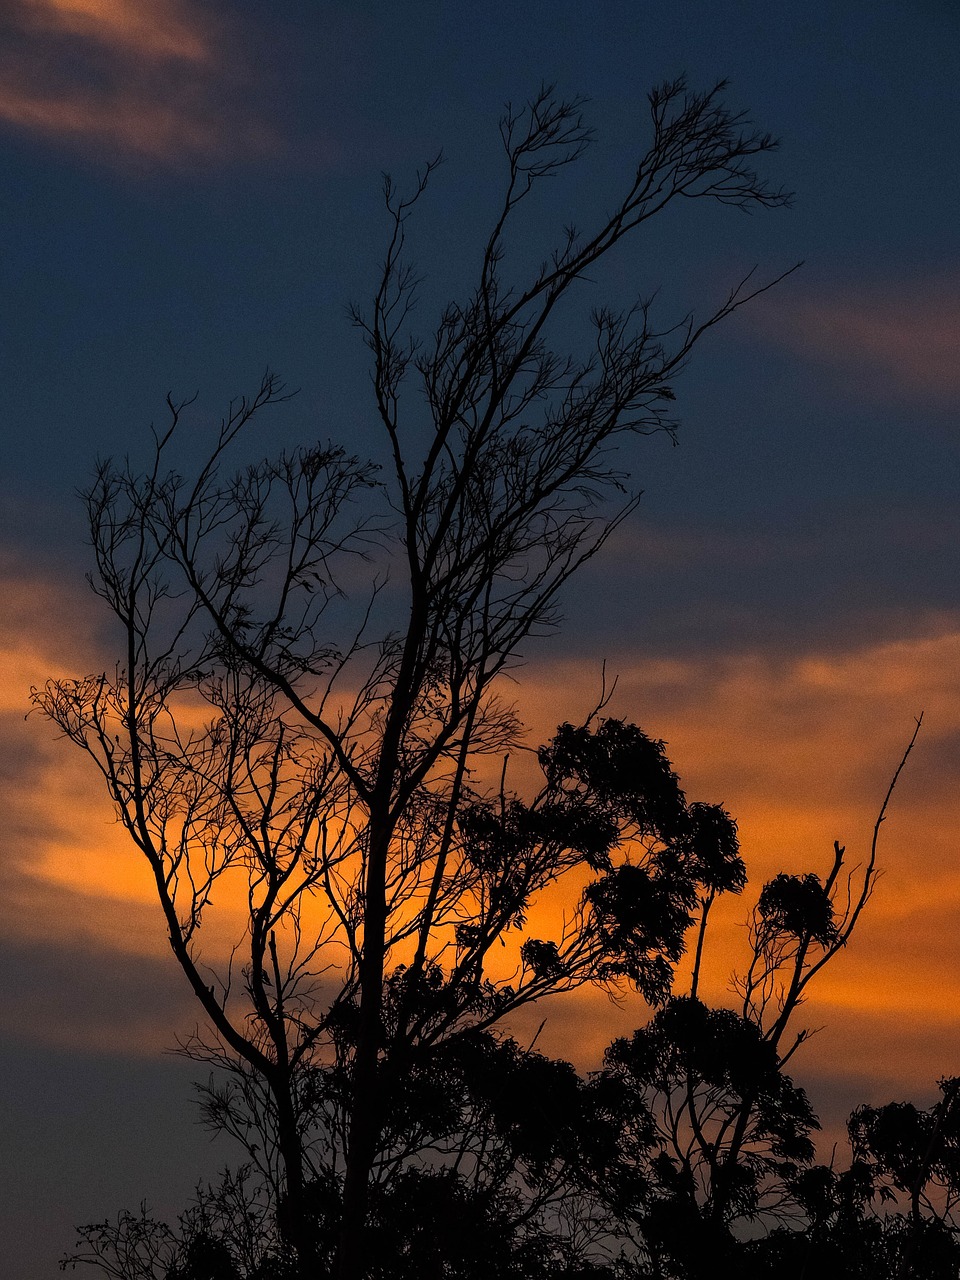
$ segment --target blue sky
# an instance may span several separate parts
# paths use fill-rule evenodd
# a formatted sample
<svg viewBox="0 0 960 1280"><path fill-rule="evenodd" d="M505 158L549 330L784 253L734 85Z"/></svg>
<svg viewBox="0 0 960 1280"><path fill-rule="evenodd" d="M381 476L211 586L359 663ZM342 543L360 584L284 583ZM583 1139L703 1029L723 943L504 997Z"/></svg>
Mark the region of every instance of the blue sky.
<svg viewBox="0 0 960 1280"><path fill-rule="evenodd" d="M643 440L628 459L646 496L635 518L567 594L565 630L534 652L517 688L535 733L583 710L604 658L622 675L617 710L666 738L690 790L737 812L758 879L782 862L823 859L836 835L860 838L915 713L928 713L914 774L905 782L887 879L861 950L823 997L842 1032L824 1033L823 1096L827 1101L931 1083L960 1049L960 1010L948 1000L960 877L952 872L960 734L960 284L957 60L960 12L952 2L685 3L340 4L109 0L10 0L0 17L0 353L5 461L0 477L1 806L0 933L8 982L0 1000L16 1187L0 1199L0 1248L15 1280L49 1277L75 1223L146 1195L173 1206L200 1173L229 1158L190 1127L185 1066L160 1055L192 1014L164 960L161 934L88 777L36 720L22 720L30 682L111 662L110 636L81 582L87 555L76 493L99 454L143 454L166 393L199 394L186 447L269 364L302 392L258 430L256 453L292 440L334 438L378 452L364 350L345 310L370 293L385 232L378 175L388 169L402 182L441 147L447 156L413 225L414 252L426 277L422 312L465 287L499 183L496 123L505 99L522 100L546 80L587 98L598 141L577 170L551 188L517 248L521 258L548 251L566 220L588 223L609 208L645 137L647 88L684 72L696 89L729 78L729 100L782 140L767 172L797 193L791 210L745 217L734 211L687 207L609 259L563 324L574 342L593 302L658 294L664 320L715 304L749 268L768 278L803 258L804 268L707 338L679 385L680 441ZM908 1044L880 1026L897 978L882 967L895 935L911 996ZM558 1013L553 1048L589 1060Z"/></svg>

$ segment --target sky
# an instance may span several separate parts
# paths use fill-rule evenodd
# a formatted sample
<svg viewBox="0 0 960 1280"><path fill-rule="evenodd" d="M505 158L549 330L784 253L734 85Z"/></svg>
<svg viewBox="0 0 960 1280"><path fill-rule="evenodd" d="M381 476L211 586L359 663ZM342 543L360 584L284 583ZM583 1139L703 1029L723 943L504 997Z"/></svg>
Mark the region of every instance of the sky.
<svg viewBox="0 0 960 1280"><path fill-rule="evenodd" d="M651 438L630 456L643 503L567 593L563 630L529 649L514 692L535 742L593 705L603 663L619 680L610 709L663 739L691 798L724 804L738 820L752 888L730 908L709 959L708 995L722 1001L742 948L749 897L776 871L826 870L835 839L862 860L888 780L921 712L924 725L881 836L882 879L849 950L823 973L804 1015L820 1031L794 1070L834 1128L856 1102L932 1098L938 1076L960 1073L960 796L960 284L957 60L960 10L951 0L780 3L646 0L358 3L143 0L6 0L0 13L0 346L4 457L0 478L0 1073L3 1089L0 1246L10 1280L50 1278L77 1225L142 1200L168 1213L232 1155L197 1128L189 1094L195 1068L166 1052L195 1016L168 957L149 889L88 769L27 708L31 683L112 666L115 640L83 580L89 557L77 494L99 455L143 456L167 394L198 396L190 431L202 430L269 365L301 393L263 426L257 449L332 437L363 453L378 449L365 353L346 308L370 295L386 229L379 193L382 170L403 182L442 147L445 156L412 232L428 307L464 288L499 186L496 123L506 100L521 101L546 81L587 97L598 143L547 201L525 249L549 249L565 222L602 216L644 144L648 88L682 73L696 89L729 79L728 99L782 141L766 172L796 193L791 209L746 217L734 211L686 207L607 261L583 303L652 294L667 319L713 304L752 266L769 279L801 259L804 267L708 336L678 385L679 445ZM578 996L551 1008L541 1047L592 1067L609 1039L644 1020L643 1007Z"/></svg>

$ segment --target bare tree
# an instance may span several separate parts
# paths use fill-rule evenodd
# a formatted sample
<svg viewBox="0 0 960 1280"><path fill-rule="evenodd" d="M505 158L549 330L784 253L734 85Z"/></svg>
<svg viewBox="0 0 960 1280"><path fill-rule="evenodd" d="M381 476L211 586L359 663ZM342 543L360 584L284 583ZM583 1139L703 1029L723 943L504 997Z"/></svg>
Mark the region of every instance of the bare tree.
<svg viewBox="0 0 960 1280"><path fill-rule="evenodd" d="M715 310L656 327L650 303L593 311L593 353L581 359L550 344L551 323L600 260L671 204L697 198L745 209L783 206L787 196L758 178L753 162L775 144L722 104L722 84L700 95L677 80L649 94L652 135L613 211L583 236L571 228L526 282L502 277L509 233L533 190L580 158L591 138L578 101L563 101L549 88L500 121L507 181L468 299L446 306L430 338L418 340L409 327L419 281L405 254L409 219L436 166L428 165L407 198L385 181L390 238L372 305L353 314L372 355L374 400L392 463L381 471L334 446L312 445L227 475L228 452L252 418L286 398L282 383L268 373L253 396L231 403L205 463L189 478L169 468L185 406L172 401L147 471L106 461L86 496L97 568L91 582L119 620L125 644L115 672L48 684L37 703L98 765L121 820L150 865L173 951L206 1015L215 1039L197 1038L187 1050L237 1068L247 1099L272 1115L272 1150L249 1140L276 1181L289 1236L306 1271L316 1265L303 1196L316 1171L304 1119L317 1114L310 1064L343 1060L350 1087L327 1132L344 1185L338 1276L360 1277L366 1196L383 1128L376 1081L385 1059L467 1026L489 1026L526 1001L589 981L649 977L641 958L610 960L616 933L614 891L582 896L557 940L522 944L529 903L559 877L585 868L609 876L579 837L543 821L543 813L567 803L571 775L548 774L532 832L501 786L483 789L482 757L506 757L521 731L496 684L529 639L556 626L558 592L636 506L614 452L632 437L673 430L673 383L704 333L767 287L742 280ZM509 858L484 862L477 825L484 811L513 835ZM668 966L679 915L647 933L648 959ZM205 926L211 918L236 927L230 962L219 965ZM512 981L493 962L493 946L515 937ZM385 979L401 966L402 979L386 1030ZM220 1118L243 1137L243 1108L231 1110L227 1091ZM642 835L623 811L609 844ZM674 837L654 825L647 834L667 848Z"/></svg>

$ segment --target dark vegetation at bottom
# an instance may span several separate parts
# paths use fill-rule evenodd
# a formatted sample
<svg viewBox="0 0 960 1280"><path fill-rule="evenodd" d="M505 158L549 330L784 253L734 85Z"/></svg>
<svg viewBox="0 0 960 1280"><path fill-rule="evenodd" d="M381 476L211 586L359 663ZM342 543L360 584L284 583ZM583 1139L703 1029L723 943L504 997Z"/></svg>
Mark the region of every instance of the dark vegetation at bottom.
<svg viewBox="0 0 960 1280"><path fill-rule="evenodd" d="M942 1081L940 1102L925 1112L905 1103L858 1108L849 1120L850 1152L841 1170L812 1162L809 1135L817 1124L804 1095L771 1061L753 1025L737 1016L682 997L666 1005L647 1027L609 1047L603 1069L584 1080L571 1067L482 1032L384 1082L400 1120L411 1106L410 1125L424 1145L419 1162L395 1170L373 1186L365 1237L367 1274L380 1280L444 1277L455 1280L688 1280L729 1275L754 1280L808 1280L814 1276L870 1280L947 1280L960 1274L960 1240L950 1212L960 1189L960 1081ZM305 1273L285 1238L283 1211L248 1167L202 1189L174 1228L151 1219L146 1209L81 1229L82 1246L64 1267L93 1262L119 1280L298 1280ZM677 1073L694 1060L689 1077L698 1092L712 1091L731 1112L750 1098L768 1114L736 1164L706 1174L699 1159L686 1160L663 1139L664 1100ZM331 1177L307 1185L306 1214L316 1277L333 1274L340 1228L340 1187ZM483 1141L484 1158L450 1159L467 1126ZM696 1039L716 1019L726 1025L719 1039Z"/></svg>
<svg viewBox="0 0 960 1280"><path fill-rule="evenodd" d="M856 1109L848 1121L849 1150L816 1164L817 1116L786 1068L810 1036L793 1025L809 983L846 945L874 886L880 811L869 860L849 871L839 845L828 875L779 873L762 888L749 923L749 963L732 984L736 1007L710 1008L697 995L714 894L742 889L746 878L733 820L720 807L688 803L662 747L633 725L605 720L579 728L566 725L540 754L552 800L465 807L458 823L465 857L481 868L517 871L542 843L574 844L608 872L589 889L582 929L603 936L605 955L619 957L614 981L631 953L653 1009L649 1023L607 1047L601 1070L586 1075L517 1041L496 1025L502 985L454 986L439 964L415 973L401 964L386 978L376 1085L378 1136L363 1237L362 1274L372 1279L697 1280L702 1277L942 1280L960 1275L960 1231L952 1213L960 1198L960 1079L944 1079L937 1103L925 1111L905 1102ZM116 1280L302 1280L335 1276L342 1229L343 1134L354 1095L357 1006L344 999L324 1019L332 1048L327 1062L303 1061L291 1087L304 1172L302 1192L291 1204L280 1152L278 1109L252 1069L228 1059L199 1091L205 1122L240 1139L250 1160L216 1185L201 1187L175 1227L153 1220L146 1209L81 1229L79 1248L62 1266L93 1265ZM644 965L692 930L697 938L689 990L682 995L670 966L660 987ZM525 942L525 968L554 973L559 961L547 942ZM646 854L613 867L606 860L626 828Z"/></svg>

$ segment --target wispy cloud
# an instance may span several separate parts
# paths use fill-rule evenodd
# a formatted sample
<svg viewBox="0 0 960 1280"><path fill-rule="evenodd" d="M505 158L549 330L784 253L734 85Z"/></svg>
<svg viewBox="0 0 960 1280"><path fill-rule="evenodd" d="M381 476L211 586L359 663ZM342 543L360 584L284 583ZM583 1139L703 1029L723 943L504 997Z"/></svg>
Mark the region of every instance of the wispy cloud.
<svg viewBox="0 0 960 1280"><path fill-rule="evenodd" d="M182 0L76 0L19 0L20 21L23 27L38 33L69 34L119 49L129 49L139 57L206 61L210 53L209 30L204 28L200 13L189 10Z"/></svg>
<svg viewBox="0 0 960 1280"><path fill-rule="evenodd" d="M960 398L960 292L956 278L936 278L882 286L852 287L840 292L807 297L792 307L763 307L764 332L775 340L836 370L842 381L854 394L872 399L906 393L934 403L956 403Z"/></svg>
<svg viewBox="0 0 960 1280"><path fill-rule="evenodd" d="M188 0L11 0L0 17L0 123L60 143L85 146L115 162L175 165L269 151L278 145L267 126L249 110L237 30L221 16Z"/></svg>
<svg viewBox="0 0 960 1280"><path fill-rule="evenodd" d="M98 938L113 915L103 907L105 899L146 900L145 889L117 858L118 842L110 808L98 793L94 778L37 715L28 717L31 689L49 678L67 677L76 667L94 671L102 666L97 648L91 597L60 582L5 565L0 572L0 597L5 601L0 624L0 930L11 937L63 939L64 930L75 938ZM116 921L115 943L122 948L130 922ZM64 894L77 894L69 910L64 911Z"/></svg>
<svg viewBox="0 0 960 1280"><path fill-rule="evenodd" d="M626 651L607 665L620 678L609 712L636 720L664 740L691 798L724 803L738 819L751 882L746 895L722 906L708 954L707 997L728 1001L730 971L745 964L743 920L763 881L779 871L825 870L836 838L846 844L851 865L863 861L885 787L920 711L926 713L923 733L882 832L881 862L885 872L852 946L822 974L803 1023L827 1028L797 1072L844 1075L852 1025L875 1049L877 1059L858 1058L857 1073L916 1090L944 1071L943 1054L960 1052L960 1002L952 973L960 963L960 870L955 857L960 818L960 620L941 615L923 634L883 643L866 639L844 651L790 653L759 649L704 657L650 658ZM12 570L0 585L7 606L0 621L0 727L6 746L0 758L0 931L15 945L95 952L105 970L132 957L163 964L167 948L141 861L114 821L95 775L75 750L56 742L40 720L23 721L27 687L49 674L100 669L107 661L98 644L94 600ZM526 668L516 690L534 744L547 739L559 721L585 715L600 689L600 667L566 660ZM614 1012L603 997L583 992L571 1002L557 1000L542 1011L549 1019L541 1044L590 1067L612 1034L624 1034L646 1016L638 998ZM144 1047L171 1040L171 1010L160 1001L153 1024L127 1028L118 1012L116 1042L128 1034ZM228 908L211 919L213 952L225 948L235 919ZM919 1051L899 1054L896 1028L909 1024ZM553 902L533 924L549 937L558 904ZM537 1031L520 1020L518 1035ZM104 1008L100 1034L113 1015Z"/></svg>
<svg viewBox="0 0 960 1280"><path fill-rule="evenodd" d="M9 1033L14 1028L23 1041L89 1051L152 1055L173 1048L175 1031L190 1028L196 1020L190 991L166 956L125 955L122 964L93 938L85 944L72 941L51 946L49 940L0 938L0 961L5 972L17 974L17 981L5 983L0 991L0 1022Z"/></svg>

